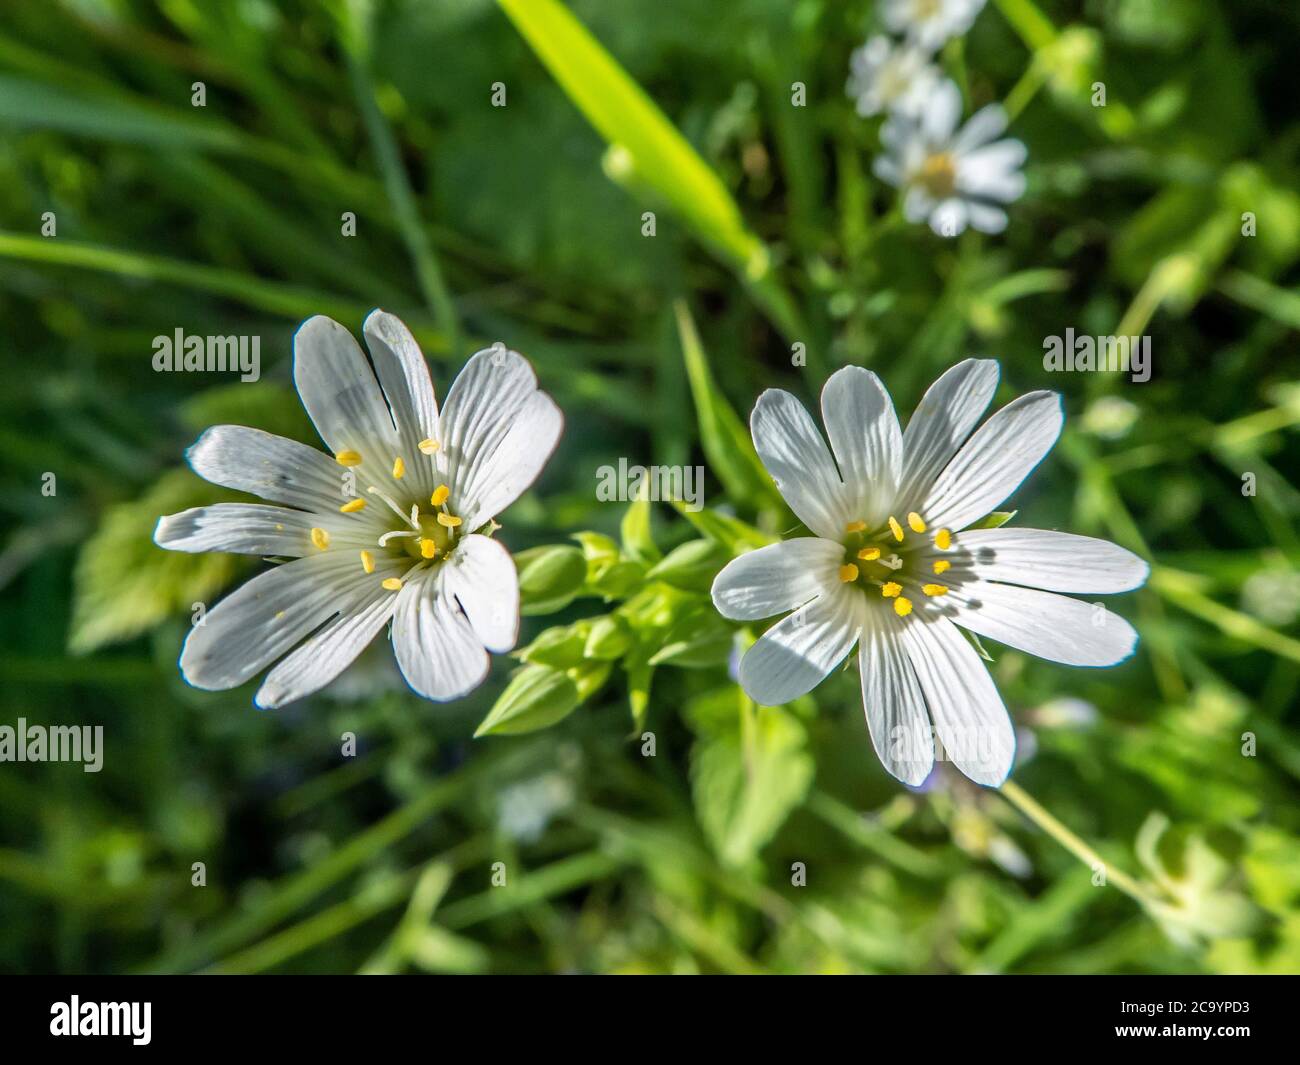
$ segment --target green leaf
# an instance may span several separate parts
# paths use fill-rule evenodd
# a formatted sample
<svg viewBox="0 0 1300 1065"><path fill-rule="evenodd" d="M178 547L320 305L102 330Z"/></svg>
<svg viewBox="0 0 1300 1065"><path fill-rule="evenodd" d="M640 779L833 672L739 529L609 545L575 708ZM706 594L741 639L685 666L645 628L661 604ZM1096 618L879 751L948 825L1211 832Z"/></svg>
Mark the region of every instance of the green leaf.
<svg viewBox="0 0 1300 1065"><path fill-rule="evenodd" d="M75 567L73 615L69 640L70 651L82 654L145 632L174 612L191 610L196 601L211 607L211 599L237 575L243 561L237 556L216 553L194 554L164 550L153 543L153 533L159 517L197 506L236 498L202 482L186 469L174 469L163 475L140 500L109 507L97 532L83 545Z"/></svg>
<svg viewBox="0 0 1300 1065"><path fill-rule="evenodd" d="M620 533L624 549L633 559L650 564L658 561L663 556L653 539L651 524L651 511L648 491L649 479L642 479L637 498L630 503L621 521Z"/></svg>
<svg viewBox="0 0 1300 1065"><path fill-rule="evenodd" d="M525 616L552 613L564 607L575 598L587 580L587 563L581 550L565 545L548 545L523 551L515 555L515 563L519 573L521 600L521 611Z"/></svg>
<svg viewBox="0 0 1300 1065"><path fill-rule="evenodd" d="M708 508L693 512L680 502L675 502L674 508L703 535L723 545L734 555L777 542L778 538L765 533L740 519Z"/></svg>
<svg viewBox="0 0 1300 1065"><path fill-rule="evenodd" d="M515 652L515 656L526 662L544 665L563 670L579 665L583 660L586 643L591 627L590 622L583 620L568 626L556 626L543 631L535 640L522 650Z"/></svg>
<svg viewBox="0 0 1300 1065"><path fill-rule="evenodd" d="M730 552L716 541L706 539L687 542L674 549L647 573L647 579L659 580L687 591L708 591L718 571L731 557Z"/></svg>
<svg viewBox="0 0 1300 1065"><path fill-rule="evenodd" d="M752 277L766 273L769 258L761 242L746 230L739 209L721 181L630 75L558 0L498 0L502 9L579 110L612 147L607 156L607 172L618 179L633 179L649 187L682 218L695 234Z"/></svg>
<svg viewBox="0 0 1300 1065"><path fill-rule="evenodd" d="M614 614L596 618L591 626L583 651L584 656L589 659L604 660L611 660L621 657L631 645L632 635L629 625L624 619Z"/></svg>
<svg viewBox="0 0 1300 1065"><path fill-rule="evenodd" d="M527 665L516 673L475 732L475 737L491 734L501 735L525 733L548 727L567 717L580 703L579 688L568 674L542 665Z"/></svg>
<svg viewBox="0 0 1300 1065"><path fill-rule="evenodd" d="M731 499L740 504L782 504L773 482L757 455L749 431L716 384L687 306L681 299L674 304L685 365L696 411L701 445L710 467Z"/></svg>
<svg viewBox="0 0 1300 1065"><path fill-rule="evenodd" d="M1014 518L1018 511L992 512L972 525L968 526L968 530L995 529L1005 525Z"/></svg>
<svg viewBox="0 0 1300 1065"><path fill-rule="evenodd" d="M663 645L649 660L650 666L671 665L684 668L694 668L724 664L729 657L734 638L734 631L728 623L717 614L710 604L686 615L672 625L663 641Z"/></svg>
<svg viewBox="0 0 1300 1065"><path fill-rule="evenodd" d="M728 727L708 730L696 741L691 758L691 783L697 818L722 862L733 867L751 862L806 796L814 776L814 762L807 748L807 736L803 724L782 708L756 707L731 687L726 692L732 700L740 699L740 711L731 715Z"/></svg>

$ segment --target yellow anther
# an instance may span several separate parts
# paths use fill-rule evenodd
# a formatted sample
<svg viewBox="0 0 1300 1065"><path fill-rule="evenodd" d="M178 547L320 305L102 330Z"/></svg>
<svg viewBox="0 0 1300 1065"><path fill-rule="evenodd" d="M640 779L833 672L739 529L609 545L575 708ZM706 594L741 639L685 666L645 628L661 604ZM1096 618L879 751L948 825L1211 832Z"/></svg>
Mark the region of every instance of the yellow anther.
<svg viewBox="0 0 1300 1065"><path fill-rule="evenodd" d="M447 528L454 528L460 526L462 522L462 518L443 512L439 512L436 517L439 524Z"/></svg>
<svg viewBox="0 0 1300 1065"><path fill-rule="evenodd" d="M946 560L936 560L933 565L933 572L937 575L941 575L949 569L951 568L951 563Z"/></svg>
<svg viewBox="0 0 1300 1065"><path fill-rule="evenodd" d="M373 554L367 550L362 550L360 553L361 563L366 574L373 574L375 567Z"/></svg>
<svg viewBox="0 0 1300 1065"><path fill-rule="evenodd" d="M422 557L426 559L432 559L437 555L438 551L436 543L430 539L425 538L420 540L420 549Z"/></svg>
<svg viewBox="0 0 1300 1065"><path fill-rule="evenodd" d="M890 581L881 586L881 593L883 597L890 598L899 596L902 592L902 588L900 584Z"/></svg>
<svg viewBox="0 0 1300 1065"><path fill-rule="evenodd" d="M437 451L440 446L437 440L430 438L426 438L418 443L417 448L424 454L431 455Z"/></svg>
<svg viewBox="0 0 1300 1065"><path fill-rule="evenodd" d="M904 538L904 533L901 525L892 514L888 519L889 528L897 542L903 542Z"/></svg>
<svg viewBox="0 0 1300 1065"><path fill-rule="evenodd" d="M881 556L881 549L878 547L864 547L857 553L857 557L864 561L873 561L878 560Z"/></svg>
<svg viewBox="0 0 1300 1065"><path fill-rule="evenodd" d="M431 496L431 504L435 507L442 506L448 499L450 491L447 485L441 483L434 491Z"/></svg>
<svg viewBox="0 0 1300 1065"><path fill-rule="evenodd" d="M403 583L401 578L391 577L382 580L382 587L387 590L396 591L400 589Z"/></svg>
<svg viewBox="0 0 1300 1065"><path fill-rule="evenodd" d="M400 455L394 458L392 473L393 479L400 479L404 476L405 470L404 460Z"/></svg>
<svg viewBox="0 0 1300 1065"><path fill-rule="evenodd" d="M855 564L849 563L839 567L839 579L843 582L852 582L858 579L859 573L858 567Z"/></svg>
<svg viewBox="0 0 1300 1065"><path fill-rule="evenodd" d="M344 513L354 513L363 510L367 504L367 500L357 497L339 507L339 510Z"/></svg>
<svg viewBox="0 0 1300 1065"><path fill-rule="evenodd" d="M909 512L907 516L907 522L912 531L923 534L926 530L926 525L917 512Z"/></svg>
<svg viewBox="0 0 1300 1065"><path fill-rule="evenodd" d="M942 550L947 550L951 547L952 539L952 532L945 528L937 531L934 542L936 547Z"/></svg>
<svg viewBox="0 0 1300 1065"><path fill-rule="evenodd" d="M898 597L894 603L894 609L896 614L901 617L905 617L912 612L913 606L912 602L905 597Z"/></svg>
<svg viewBox="0 0 1300 1065"><path fill-rule="evenodd" d="M865 521L861 520L855 520L847 524L845 528L846 532L851 533L855 533L865 531L866 527Z"/></svg>
<svg viewBox="0 0 1300 1065"><path fill-rule="evenodd" d="M362 461L362 457L359 452L352 450L344 450L336 454L335 458L337 463L346 467L351 467L359 465Z"/></svg>
<svg viewBox="0 0 1300 1065"><path fill-rule="evenodd" d="M328 548L330 540L329 534L323 529L318 527L313 527L310 532L311 541L315 547L321 550Z"/></svg>
<svg viewBox="0 0 1300 1065"><path fill-rule="evenodd" d="M923 585L922 591L928 596L933 597L946 595L949 589L944 585L932 583Z"/></svg>

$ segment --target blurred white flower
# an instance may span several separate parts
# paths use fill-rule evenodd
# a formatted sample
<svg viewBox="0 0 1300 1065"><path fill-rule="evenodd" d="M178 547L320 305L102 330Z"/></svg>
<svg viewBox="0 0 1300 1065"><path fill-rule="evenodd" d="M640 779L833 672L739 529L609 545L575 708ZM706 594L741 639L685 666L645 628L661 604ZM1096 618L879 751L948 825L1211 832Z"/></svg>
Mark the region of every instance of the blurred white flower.
<svg viewBox="0 0 1300 1065"><path fill-rule="evenodd" d="M908 44L897 44L883 36L875 36L853 52L850 61L851 71L846 90L855 99L858 114L864 117L886 112L914 115L921 110L927 98L939 85L942 76L926 53Z"/></svg>
<svg viewBox="0 0 1300 1065"><path fill-rule="evenodd" d="M712 585L713 604L728 619L751 622L791 611L757 640L740 661L740 685L758 704L783 705L811 691L857 646L863 698L872 743L886 770L906 784L924 781L934 764L936 739L955 768L977 783L999 786L1012 768L1017 742L1007 710L986 668L962 629L1049 660L1077 666L1113 666L1133 653L1138 635L1126 620L1072 594L1112 594L1136 588L1146 581L1149 566L1130 552L1105 541L1056 531L975 527L1011 494L1053 447L1064 423L1059 395L1044 390L1021 396L975 429L995 392L999 375L996 361L969 359L950 369L928 390L903 433L889 395L874 372L847 366L829 377L820 399L828 442L804 406L791 393L771 388L758 398L750 423L756 450L786 502L811 533L745 553L725 566Z"/></svg>
<svg viewBox="0 0 1300 1065"><path fill-rule="evenodd" d="M1283 627L1290 625L1300 614L1300 572L1287 568L1280 567L1260 570L1249 577L1243 585L1241 599L1244 609L1249 613L1272 625Z"/></svg>
<svg viewBox="0 0 1300 1065"><path fill-rule="evenodd" d="M891 31L906 36L918 46L933 52L950 39L965 33L971 26L984 5L985 0L883 0L881 13L884 23Z"/></svg>
<svg viewBox="0 0 1300 1065"><path fill-rule="evenodd" d="M1026 158L1025 144L1015 139L996 140L1006 130L1006 114L999 105L989 105L979 111L958 130L962 99L955 83L946 80L931 94L919 116L894 115L885 124L880 134L886 153L876 158L873 170L880 179L904 191L904 213L910 222L928 221L935 234L950 237L963 232L968 225L981 232L996 233L1007 227L1007 214L999 205L1011 202L1022 196L1026 182L1020 169Z"/></svg>
<svg viewBox="0 0 1300 1065"><path fill-rule="evenodd" d="M1131 402L1118 396L1103 396L1087 406L1081 420L1081 428L1103 439L1116 440L1126 436L1135 424L1140 412L1137 406Z"/></svg>
<svg viewBox="0 0 1300 1065"><path fill-rule="evenodd" d="M320 315L302 324L294 339L294 378L300 398L332 455L246 426L210 427L187 453L193 470L205 479L282 505L222 503L160 518L153 538L160 547L187 552L217 551L293 558L254 578L216 605L190 632L178 663L188 683L210 691L237 687L277 660L254 699L259 707L277 707L315 692L336 678L391 622L391 642L402 675L417 693L440 702L460 697L479 685L489 671L489 652L504 653L515 645L519 622L519 589L515 564L503 544L480 533L531 484L558 443L563 417L522 355L499 346L476 353L457 376L439 413L427 364L410 330L393 315L375 310L364 324L370 360L344 326Z"/></svg>
<svg viewBox="0 0 1300 1065"><path fill-rule="evenodd" d="M497 807L497 825L502 832L516 841L530 843L539 839L554 816L568 807L574 800L574 790L570 780L557 773L550 773L506 787L501 793Z"/></svg>

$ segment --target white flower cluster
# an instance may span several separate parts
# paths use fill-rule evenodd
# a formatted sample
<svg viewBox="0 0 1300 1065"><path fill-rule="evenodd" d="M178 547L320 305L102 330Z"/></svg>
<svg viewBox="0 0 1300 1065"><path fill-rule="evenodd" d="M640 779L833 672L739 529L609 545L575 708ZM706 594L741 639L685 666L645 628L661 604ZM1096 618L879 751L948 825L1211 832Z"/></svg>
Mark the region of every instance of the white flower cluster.
<svg viewBox="0 0 1300 1065"><path fill-rule="evenodd" d="M1007 126L1006 114L998 104L984 107L959 128L962 104L960 89L936 66L933 53L947 41L968 31L985 0L883 0L882 17L886 27L902 39L875 35L853 53L847 90L861 116L887 115L880 134L885 153L877 157L873 169L877 177L901 189L905 217L912 222L927 221L936 234L952 238L969 227L988 233L1001 232L1009 222L1003 205L1019 198L1024 190L1025 145L1016 139L999 139Z"/></svg>

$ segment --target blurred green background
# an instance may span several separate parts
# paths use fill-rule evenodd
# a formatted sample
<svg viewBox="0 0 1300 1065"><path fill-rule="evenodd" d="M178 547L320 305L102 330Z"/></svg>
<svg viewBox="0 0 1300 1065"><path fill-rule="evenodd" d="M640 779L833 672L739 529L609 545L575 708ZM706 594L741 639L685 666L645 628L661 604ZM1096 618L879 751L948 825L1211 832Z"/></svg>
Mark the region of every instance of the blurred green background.
<svg viewBox="0 0 1300 1065"><path fill-rule="evenodd" d="M870 176L880 121L859 119L844 91L849 54L875 25L872 4L837 0L674 0L275 2L267 0L28 0L6 4L0 31L0 305L3 309L0 723L103 725L104 767L0 763L0 971L1294 972L1300 969L1298 488L1300 400L1300 125L1293 80L1300 10L1285 2L994 0L940 58L973 109L1004 100L1028 149L1028 188L1003 236L942 240L899 219L893 193ZM849 362L879 371L906 417L931 379L972 353L1002 360L1000 402L1038 387L1062 391L1069 421L1060 445L1014 499L1018 523L1108 537L1154 561L1150 586L1113 602L1142 632L1138 656L1114 670L1071 670L994 646L992 671L1022 734L1015 782L1141 887L1137 900L1109 886L1003 798L942 769L922 793L903 789L874 758L852 670L786 709L748 706L726 673L733 632L702 609L709 578L749 526L780 533L781 511L748 462L743 425L759 390L777 384L813 401L827 373ZM317 443L290 386L290 335L304 317L325 312L353 329L377 305L401 315L420 336L441 394L469 353L498 339L527 354L567 415L566 435L538 485L503 517L502 539L516 552L587 534L575 581L534 569L522 639L580 648L550 661L573 711L548 729L471 738L518 663L503 659L471 699L437 706L407 694L383 645L330 691L273 713L254 710L250 693L189 690L174 665L194 601L211 602L261 562L161 552L149 540L156 517L220 497L184 467L181 452L209 423L245 423ZM618 461L705 465L707 519L595 499L596 469ZM152 372L152 337L174 331L261 336L263 380ZM1065 331L1152 336L1153 378L1043 372L1043 338ZM617 610L644 623L618 661L586 656L590 620ZM703 537L671 582L650 574L660 554Z"/></svg>

